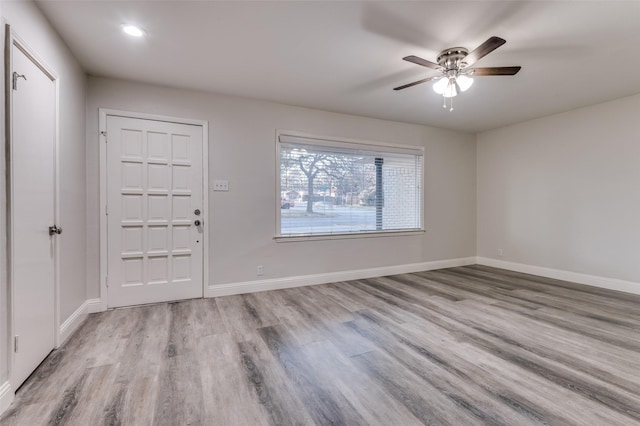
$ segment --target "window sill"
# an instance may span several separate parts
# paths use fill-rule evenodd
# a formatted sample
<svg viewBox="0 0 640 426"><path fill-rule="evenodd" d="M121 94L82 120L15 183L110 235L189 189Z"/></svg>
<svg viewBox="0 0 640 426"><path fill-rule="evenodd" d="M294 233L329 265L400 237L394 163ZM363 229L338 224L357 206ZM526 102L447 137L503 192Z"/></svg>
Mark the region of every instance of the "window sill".
<svg viewBox="0 0 640 426"><path fill-rule="evenodd" d="M282 243L306 241L327 240L353 239L366 238L386 237L407 236L412 236L424 234L426 231L423 229L419 230L382 231L376 231L355 233L333 234L307 234L284 236L275 236L274 239L277 243Z"/></svg>

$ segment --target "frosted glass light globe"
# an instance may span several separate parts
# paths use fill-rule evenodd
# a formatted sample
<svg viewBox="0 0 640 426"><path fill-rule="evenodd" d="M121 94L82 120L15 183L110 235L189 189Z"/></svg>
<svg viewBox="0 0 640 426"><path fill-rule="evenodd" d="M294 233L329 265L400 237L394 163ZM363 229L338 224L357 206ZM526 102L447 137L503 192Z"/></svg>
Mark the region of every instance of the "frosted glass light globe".
<svg viewBox="0 0 640 426"><path fill-rule="evenodd" d="M473 79L465 75L459 75L456 80L459 86L461 91L465 91L469 89L473 83Z"/></svg>
<svg viewBox="0 0 640 426"><path fill-rule="evenodd" d="M441 77L433 86L433 90L438 94L443 95L448 85L449 81L447 77Z"/></svg>

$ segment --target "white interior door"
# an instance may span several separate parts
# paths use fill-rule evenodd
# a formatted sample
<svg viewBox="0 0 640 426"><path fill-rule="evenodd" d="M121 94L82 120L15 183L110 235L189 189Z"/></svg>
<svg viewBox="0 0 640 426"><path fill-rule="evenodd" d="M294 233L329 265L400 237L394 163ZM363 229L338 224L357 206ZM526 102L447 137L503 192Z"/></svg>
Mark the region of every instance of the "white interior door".
<svg viewBox="0 0 640 426"><path fill-rule="evenodd" d="M55 81L18 48L12 44L12 74L9 82L13 83L11 101L11 130L12 134L10 163L11 175L11 252L14 332L16 336L16 343L12 383L16 388L26 379L55 346L55 281L54 277L55 239L57 235L49 236L49 227L54 225L55 199L55 118L56 98Z"/></svg>
<svg viewBox="0 0 640 426"><path fill-rule="evenodd" d="M203 230L204 226L203 183L202 126L107 115L107 263L108 307L115 307L184 299L203 296Z"/></svg>

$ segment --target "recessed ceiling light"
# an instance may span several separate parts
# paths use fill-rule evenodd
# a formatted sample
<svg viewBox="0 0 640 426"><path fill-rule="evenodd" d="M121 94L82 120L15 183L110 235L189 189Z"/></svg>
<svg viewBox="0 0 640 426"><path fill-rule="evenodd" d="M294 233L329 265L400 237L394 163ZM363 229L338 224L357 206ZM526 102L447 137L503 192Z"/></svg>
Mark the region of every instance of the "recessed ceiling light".
<svg viewBox="0 0 640 426"><path fill-rule="evenodd" d="M141 37L145 35L145 31L141 28L135 25L129 24L122 24L121 27L124 32L129 35L135 37Z"/></svg>

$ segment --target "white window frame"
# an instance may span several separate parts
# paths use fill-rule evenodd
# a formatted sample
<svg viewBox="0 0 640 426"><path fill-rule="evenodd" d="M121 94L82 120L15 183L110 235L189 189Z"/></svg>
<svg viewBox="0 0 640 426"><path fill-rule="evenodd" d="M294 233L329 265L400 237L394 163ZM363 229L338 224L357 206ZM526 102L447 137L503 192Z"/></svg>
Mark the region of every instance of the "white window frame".
<svg viewBox="0 0 640 426"><path fill-rule="evenodd" d="M274 241L279 242L308 241L315 240L364 238L412 235L422 235L425 231L425 207L424 203L425 173L425 149L421 146L395 144L348 138L340 138L332 136L326 136L289 130L276 130L275 141L276 161L275 207L275 232ZM334 143L336 147L342 146L347 148L358 146L371 149L391 152L396 151L409 151L420 152L421 158L422 182L419 193L420 213L420 228L408 230L377 230L341 233L324 233L292 235L281 235L281 210L280 206L281 192L280 136L288 136L296 138L304 138L306 144L316 144L320 146L330 146Z"/></svg>

